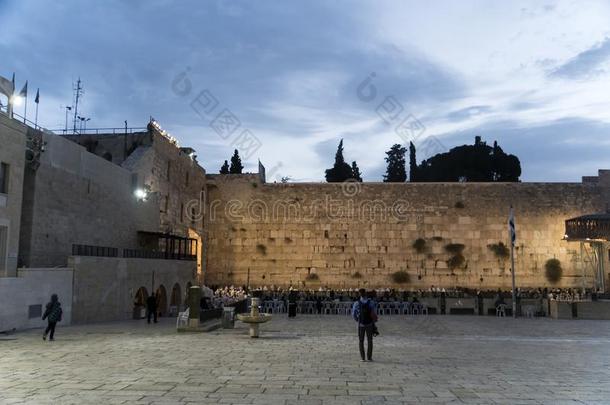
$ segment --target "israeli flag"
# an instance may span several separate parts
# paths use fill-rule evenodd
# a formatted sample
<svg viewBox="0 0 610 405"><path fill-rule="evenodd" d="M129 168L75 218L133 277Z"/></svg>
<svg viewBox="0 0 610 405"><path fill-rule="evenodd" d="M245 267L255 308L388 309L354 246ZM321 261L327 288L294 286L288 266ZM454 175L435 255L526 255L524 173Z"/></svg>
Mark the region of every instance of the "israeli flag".
<svg viewBox="0 0 610 405"><path fill-rule="evenodd" d="M511 239L512 246L514 246L516 241L516 233L515 226L514 211L512 206L511 205L510 209L508 222L510 239Z"/></svg>

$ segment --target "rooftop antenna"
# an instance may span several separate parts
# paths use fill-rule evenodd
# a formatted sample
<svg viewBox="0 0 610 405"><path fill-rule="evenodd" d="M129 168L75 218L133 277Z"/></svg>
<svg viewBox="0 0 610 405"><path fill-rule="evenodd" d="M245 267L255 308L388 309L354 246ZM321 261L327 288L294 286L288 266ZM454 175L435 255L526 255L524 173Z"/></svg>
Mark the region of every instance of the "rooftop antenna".
<svg viewBox="0 0 610 405"><path fill-rule="evenodd" d="M74 106L73 111L74 109L73 128L73 133L75 134L77 133L76 129L77 125L78 110L78 106L79 100L83 93L83 88L81 84L81 80L80 77L79 77L75 86L73 86L74 96Z"/></svg>

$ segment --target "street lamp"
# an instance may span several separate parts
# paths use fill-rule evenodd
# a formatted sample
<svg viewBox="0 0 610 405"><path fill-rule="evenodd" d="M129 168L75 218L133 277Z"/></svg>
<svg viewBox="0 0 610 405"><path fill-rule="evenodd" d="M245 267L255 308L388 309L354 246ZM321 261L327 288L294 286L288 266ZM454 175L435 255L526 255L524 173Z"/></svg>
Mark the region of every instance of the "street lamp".
<svg viewBox="0 0 610 405"><path fill-rule="evenodd" d="M65 134L67 134L68 128L68 113L73 109L71 108L73 107L69 106L64 107L66 108L65 125Z"/></svg>

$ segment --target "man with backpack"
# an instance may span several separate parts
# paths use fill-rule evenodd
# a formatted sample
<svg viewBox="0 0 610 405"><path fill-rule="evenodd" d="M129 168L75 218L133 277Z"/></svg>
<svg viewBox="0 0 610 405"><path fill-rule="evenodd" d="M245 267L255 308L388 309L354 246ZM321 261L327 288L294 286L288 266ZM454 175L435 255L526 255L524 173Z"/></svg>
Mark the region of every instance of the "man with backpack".
<svg viewBox="0 0 610 405"><path fill-rule="evenodd" d="M359 349L362 361L372 361L373 343L373 335L375 328L375 323L377 319L377 316L374 302L368 298L367 298L365 289L359 289L359 299L353 304L352 311L352 317L358 324ZM367 339L367 346L366 359L365 357L364 342L365 334Z"/></svg>
<svg viewBox="0 0 610 405"><path fill-rule="evenodd" d="M42 318L43 320L48 319L48 325L45 331L43 336L43 340L46 340L47 335L50 331L50 340L53 341L54 340L54 336L56 324L62 320L62 315L63 313L57 294L52 294L50 302L46 304L46 309L44 313Z"/></svg>

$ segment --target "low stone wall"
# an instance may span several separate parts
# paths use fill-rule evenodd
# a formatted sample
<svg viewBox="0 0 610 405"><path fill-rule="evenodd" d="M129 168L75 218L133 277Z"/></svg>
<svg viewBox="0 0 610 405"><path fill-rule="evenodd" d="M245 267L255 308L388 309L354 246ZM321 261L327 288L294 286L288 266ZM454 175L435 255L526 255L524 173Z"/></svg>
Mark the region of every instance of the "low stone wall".
<svg viewBox="0 0 610 405"><path fill-rule="evenodd" d="M610 301L587 301L571 303L569 302L550 301L550 314L553 319L578 319L601 320L610 320Z"/></svg>
<svg viewBox="0 0 610 405"><path fill-rule="evenodd" d="M70 325L72 318L72 283L73 271L69 268L48 268L44 269L19 269L16 277L4 278L0 277L0 331L6 331L14 329L22 329L42 327L47 323L40 318L52 294L57 294L62 305L63 311L63 318L60 325Z"/></svg>
<svg viewBox="0 0 610 405"><path fill-rule="evenodd" d="M188 282L193 283L197 264L193 261L162 260L154 259L136 259L70 256L68 261L74 272L73 323L86 323L130 319L134 318L134 301L138 290L143 286L146 290L148 295L162 287L166 296L165 307L159 309L167 314L172 303L171 296L174 286L179 285L180 302L183 302Z"/></svg>

